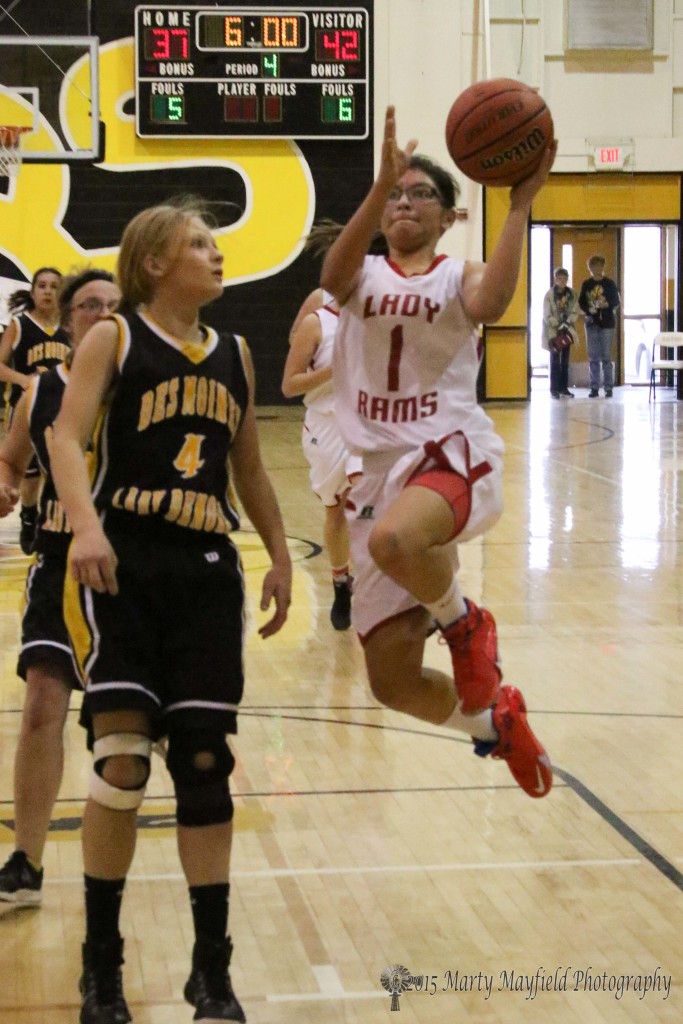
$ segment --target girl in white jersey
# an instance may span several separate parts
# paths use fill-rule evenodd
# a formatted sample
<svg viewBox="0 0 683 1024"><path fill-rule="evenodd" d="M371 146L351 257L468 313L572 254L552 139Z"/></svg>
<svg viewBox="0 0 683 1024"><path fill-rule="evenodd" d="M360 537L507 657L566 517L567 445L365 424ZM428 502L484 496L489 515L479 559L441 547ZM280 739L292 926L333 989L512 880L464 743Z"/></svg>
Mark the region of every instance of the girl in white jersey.
<svg viewBox="0 0 683 1024"><path fill-rule="evenodd" d="M344 508L344 497L349 488L353 465L338 428L335 413L332 377L332 355L339 312L332 296L318 289L304 301L290 336L290 348L283 373L282 392L288 399L301 394L306 408L302 438L303 452L309 464L311 488L325 507L324 540L332 571L334 598L330 613L331 623L336 630L347 630L351 624L351 578L349 569L350 547ZM316 307L313 312L305 313L313 301Z"/></svg>
<svg viewBox="0 0 683 1024"><path fill-rule="evenodd" d="M398 148L393 107L388 108L379 173L368 195L327 253L320 285L335 296L341 309L335 344L333 368L338 425L350 450L363 458L363 472L346 503L355 569L353 622L363 643L369 681L375 697L390 708L473 735L476 753L505 759L516 781L532 797L544 797L552 787L552 770L546 752L529 727L523 695L513 686L501 686L494 616L463 596L457 580L457 544L486 531L502 514L502 443L476 399L476 382L481 356L477 324L499 320L514 294L531 203L545 181L555 156L555 143L548 147L536 172L511 190L509 214L489 263L463 262L435 254L439 239L455 220L456 185L451 175L427 158L414 155L416 141ZM451 652L454 678L423 666L425 641L434 619ZM376 229L381 228L390 249L387 257L365 256Z"/></svg>

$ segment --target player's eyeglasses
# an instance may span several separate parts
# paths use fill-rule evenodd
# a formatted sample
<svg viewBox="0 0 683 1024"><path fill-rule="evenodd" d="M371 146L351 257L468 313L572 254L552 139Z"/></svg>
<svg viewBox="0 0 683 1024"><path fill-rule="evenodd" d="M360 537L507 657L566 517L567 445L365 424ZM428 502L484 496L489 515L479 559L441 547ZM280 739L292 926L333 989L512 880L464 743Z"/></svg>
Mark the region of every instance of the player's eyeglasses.
<svg viewBox="0 0 683 1024"><path fill-rule="evenodd" d="M431 186L418 184L404 189L397 187L393 188L388 195L387 202L393 204L399 203L404 194L407 198L410 203L421 203L430 201L436 199L441 201L441 197L437 189Z"/></svg>
<svg viewBox="0 0 683 1024"><path fill-rule="evenodd" d="M114 312L119 304L119 299L113 299L105 303L99 298L91 297L76 305L74 308L83 310L88 313L100 315L105 309L109 312Z"/></svg>

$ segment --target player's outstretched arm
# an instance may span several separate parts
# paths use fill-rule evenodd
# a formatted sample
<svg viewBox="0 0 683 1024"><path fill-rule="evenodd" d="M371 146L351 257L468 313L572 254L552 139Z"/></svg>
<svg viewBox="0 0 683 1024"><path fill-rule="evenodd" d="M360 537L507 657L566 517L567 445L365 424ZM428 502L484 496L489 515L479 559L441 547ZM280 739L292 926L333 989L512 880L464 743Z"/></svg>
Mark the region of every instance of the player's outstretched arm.
<svg viewBox="0 0 683 1024"><path fill-rule="evenodd" d="M322 339L322 329L319 317L315 313L311 313L302 320L292 336L281 385L283 395L288 398L307 393L331 379L332 375L331 367L310 369L313 359Z"/></svg>
<svg viewBox="0 0 683 1024"><path fill-rule="evenodd" d="M546 181L556 155L557 144L554 140L547 148L539 165L535 172L512 188L510 194L510 209L496 246L487 264L467 263L463 277L463 305L470 318L476 323L494 323L503 315L513 296L518 280L524 241L532 202Z"/></svg>
<svg viewBox="0 0 683 1024"><path fill-rule="evenodd" d="M253 405L254 383L253 367L248 352L245 347L245 359L250 395L249 404L230 453L230 462L235 488L243 508L262 540L271 560L271 568L264 579L260 606L262 611L267 611L275 602L275 613L259 630L261 637L267 638L280 630L286 620L289 606L291 602L292 570L281 514L274 490L262 462Z"/></svg>
<svg viewBox="0 0 683 1024"><path fill-rule="evenodd" d="M396 143L395 107L389 106L386 113L380 165L377 177L368 194L331 247L324 260L321 276L321 287L332 293L341 305L346 301L354 288L365 256L379 226L389 193L403 174L417 145L417 140L412 138L402 150Z"/></svg>
<svg viewBox="0 0 683 1024"><path fill-rule="evenodd" d="M85 455L100 408L115 376L118 344L118 327L114 321L104 321L91 328L81 342L72 365L60 412L55 423L51 454L51 467L58 494L70 522L74 538L70 549L69 560L70 571L77 581L99 592L117 593L116 570L116 556L104 533L93 502Z"/></svg>
<svg viewBox="0 0 683 1024"><path fill-rule="evenodd" d="M289 344L292 344L295 334L305 318L319 308L324 304L324 293L322 288L317 287L306 296L301 305L298 311L290 329L289 340Z"/></svg>

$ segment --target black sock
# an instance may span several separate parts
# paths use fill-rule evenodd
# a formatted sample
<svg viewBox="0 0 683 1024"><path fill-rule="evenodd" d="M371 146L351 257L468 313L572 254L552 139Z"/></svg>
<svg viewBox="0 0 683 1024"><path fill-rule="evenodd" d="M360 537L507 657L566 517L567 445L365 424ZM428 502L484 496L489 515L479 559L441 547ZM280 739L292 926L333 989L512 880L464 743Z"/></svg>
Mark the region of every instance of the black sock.
<svg viewBox="0 0 683 1024"><path fill-rule="evenodd" d="M103 880L84 875L85 889L86 929L86 939L94 943L101 943L119 939L119 918L125 882L125 878L117 880Z"/></svg>
<svg viewBox="0 0 683 1024"><path fill-rule="evenodd" d="M197 886L190 886L189 891L196 938L204 937L213 942L221 942L226 938L227 930L229 895L230 887L228 883Z"/></svg>

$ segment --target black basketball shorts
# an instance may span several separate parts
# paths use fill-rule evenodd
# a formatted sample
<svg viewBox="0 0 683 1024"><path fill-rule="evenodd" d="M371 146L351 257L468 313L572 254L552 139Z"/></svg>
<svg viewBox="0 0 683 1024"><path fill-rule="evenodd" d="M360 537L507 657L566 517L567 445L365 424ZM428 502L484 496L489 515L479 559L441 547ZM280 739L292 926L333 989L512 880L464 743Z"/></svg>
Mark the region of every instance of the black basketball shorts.
<svg viewBox="0 0 683 1024"><path fill-rule="evenodd" d="M236 717L243 690L243 665L244 593L242 569L237 549L225 538L216 538L214 549L206 550L192 539L160 543L133 532L108 536L119 559L117 573L119 593L115 596L79 586L67 571L65 591L65 617L77 661L85 682L87 708L90 715L112 710L141 710L149 714L155 736L168 731L170 716L180 715L187 726L216 727L225 732L236 732Z"/></svg>
<svg viewBox="0 0 683 1024"><path fill-rule="evenodd" d="M16 673L25 680L28 668L38 664L48 669L52 668L73 689L81 689L75 667L68 633L63 616L63 596L65 572L65 560L61 557L39 554L28 570L24 599L24 608L21 623L21 643Z"/></svg>

